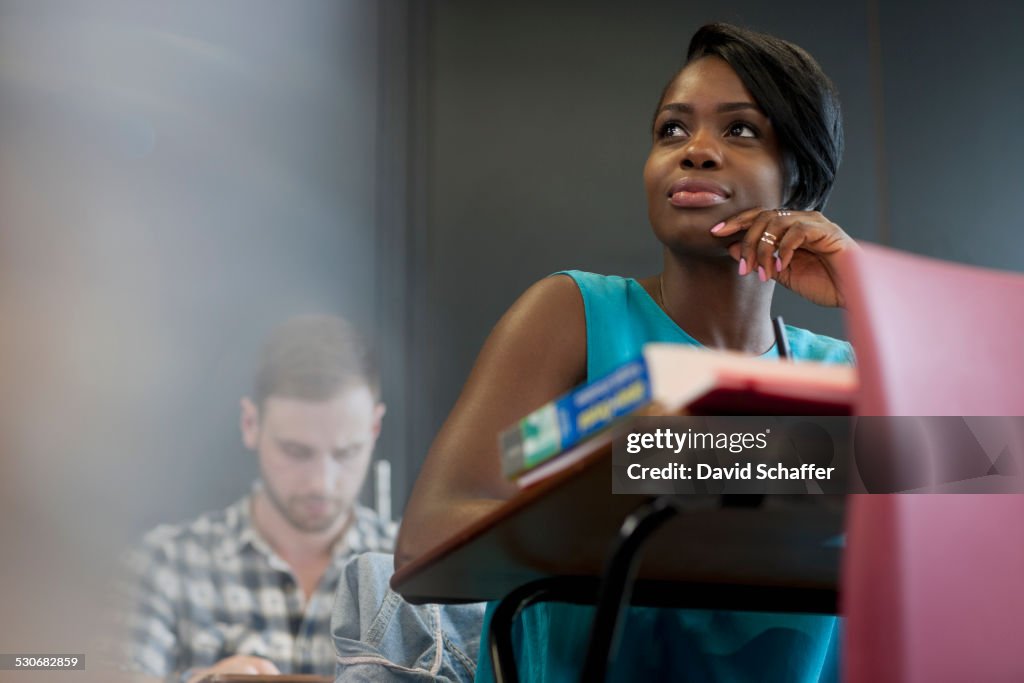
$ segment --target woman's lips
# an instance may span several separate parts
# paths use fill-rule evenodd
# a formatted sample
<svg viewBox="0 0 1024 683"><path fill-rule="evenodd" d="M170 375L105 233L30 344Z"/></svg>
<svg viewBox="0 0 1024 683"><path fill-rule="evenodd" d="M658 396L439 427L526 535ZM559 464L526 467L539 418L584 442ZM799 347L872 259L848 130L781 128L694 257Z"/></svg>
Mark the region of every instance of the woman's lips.
<svg viewBox="0 0 1024 683"><path fill-rule="evenodd" d="M680 191L670 196L670 203L681 208L697 208L714 206L724 202L728 199L724 196L713 192L705 191L692 192L688 191Z"/></svg>
<svg viewBox="0 0 1024 683"><path fill-rule="evenodd" d="M682 179L672 184L669 193L669 200L672 205L682 208L700 208L718 205L728 200L730 194L723 187L714 182L690 179Z"/></svg>

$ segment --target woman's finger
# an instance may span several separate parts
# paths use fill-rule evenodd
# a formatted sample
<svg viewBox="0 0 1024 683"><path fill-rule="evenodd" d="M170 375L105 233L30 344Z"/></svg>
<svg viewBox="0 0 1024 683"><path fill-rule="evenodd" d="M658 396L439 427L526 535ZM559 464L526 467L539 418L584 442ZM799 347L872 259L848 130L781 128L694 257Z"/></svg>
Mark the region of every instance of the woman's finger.
<svg viewBox="0 0 1024 683"><path fill-rule="evenodd" d="M761 207L757 207L740 212L717 224L711 228L711 233L716 236L723 237L729 237L746 228L749 224L763 209Z"/></svg>
<svg viewBox="0 0 1024 683"><path fill-rule="evenodd" d="M788 268L797 249L801 247L807 240L808 236L808 231L801 226L800 228L788 230L781 238L778 245L778 272Z"/></svg>
<svg viewBox="0 0 1024 683"><path fill-rule="evenodd" d="M799 218L787 212L771 211L756 243L756 256L762 281L775 278L781 269L781 265L777 253L782 240L801 225Z"/></svg>
<svg viewBox="0 0 1024 683"><path fill-rule="evenodd" d="M741 241L742 245L742 255L739 267L740 274L757 272L759 278L763 281L767 280L773 258L774 247L772 243L776 238L763 238L770 225L774 231L773 235L783 232L784 227L775 220L778 216L775 211L761 210L750 223Z"/></svg>

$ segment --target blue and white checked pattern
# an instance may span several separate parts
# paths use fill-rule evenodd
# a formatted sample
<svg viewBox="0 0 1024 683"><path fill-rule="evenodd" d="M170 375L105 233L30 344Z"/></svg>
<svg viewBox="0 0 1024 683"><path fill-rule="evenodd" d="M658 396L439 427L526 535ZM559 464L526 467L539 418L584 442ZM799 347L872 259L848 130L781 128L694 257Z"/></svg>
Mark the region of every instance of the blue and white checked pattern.
<svg viewBox="0 0 1024 683"><path fill-rule="evenodd" d="M351 556L368 551L392 552L394 544L394 525L384 523L372 510L357 506L354 523L336 545L333 560L312 596L306 602L291 570L251 525L249 495L224 510L203 515L188 525L159 527L146 535L140 547L129 553L127 561L133 577L127 598L133 606L125 616L130 634L129 668L150 675L174 679L190 669L207 667L226 657L237 654L255 655L270 659L284 673L311 673L334 676L335 656L330 629L332 605L341 568Z"/></svg>

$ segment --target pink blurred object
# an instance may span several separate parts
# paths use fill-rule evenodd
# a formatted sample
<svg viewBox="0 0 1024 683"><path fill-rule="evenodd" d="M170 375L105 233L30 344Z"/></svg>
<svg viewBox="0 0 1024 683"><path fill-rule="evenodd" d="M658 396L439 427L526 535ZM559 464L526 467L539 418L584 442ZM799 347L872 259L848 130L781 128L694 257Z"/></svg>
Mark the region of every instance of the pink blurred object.
<svg viewBox="0 0 1024 683"><path fill-rule="evenodd" d="M846 622L844 641L844 680L852 682L1024 681L1024 496L1009 494L851 495L847 510L847 544L843 562L841 603ZM856 408L859 415L1024 415L1024 275L965 266L869 245L849 259L843 272L851 340L857 352L862 391Z"/></svg>

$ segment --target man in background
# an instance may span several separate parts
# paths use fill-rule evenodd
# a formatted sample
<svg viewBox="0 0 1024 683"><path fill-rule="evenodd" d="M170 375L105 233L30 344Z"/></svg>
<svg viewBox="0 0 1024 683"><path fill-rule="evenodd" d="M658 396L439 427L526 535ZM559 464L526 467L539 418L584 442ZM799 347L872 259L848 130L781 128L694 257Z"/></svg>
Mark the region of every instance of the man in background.
<svg viewBox="0 0 1024 683"><path fill-rule="evenodd" d="M130 668L144 674L190 683L212 673L309 673L334 676L335 657L330 630L331 609L341 566L353 555L367 551L393 551L393 529L368 509L357 504L386 408L380 400L379 377L365 343L343 319L326 316L308 316L291 319L273 331L263 351L252 394L241 401L242 442L258 457L260 476L251 493L223 510L206 514L184 526L162 526L147 534L140 548L129 556L135 580L130 615Z"/></svg>

